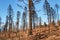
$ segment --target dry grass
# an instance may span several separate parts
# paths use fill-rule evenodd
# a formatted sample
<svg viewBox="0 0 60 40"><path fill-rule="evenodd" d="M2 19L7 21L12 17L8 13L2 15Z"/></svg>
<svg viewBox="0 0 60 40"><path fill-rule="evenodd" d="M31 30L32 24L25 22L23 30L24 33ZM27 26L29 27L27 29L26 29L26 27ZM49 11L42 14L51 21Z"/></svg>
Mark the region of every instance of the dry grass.
<svg viewBox="0 0 60 40"><path fill-rule="evenodd" d="M0 40L60 40L60 27L59 25L56 29L52 24L50 27L50 29L49 31L49 27L45 27L37 28L32 30L33 35L28 35L28 30L25 31L21 30L18 32L8 32L10 31L6 32L1 32L0 35Z"/></svg>

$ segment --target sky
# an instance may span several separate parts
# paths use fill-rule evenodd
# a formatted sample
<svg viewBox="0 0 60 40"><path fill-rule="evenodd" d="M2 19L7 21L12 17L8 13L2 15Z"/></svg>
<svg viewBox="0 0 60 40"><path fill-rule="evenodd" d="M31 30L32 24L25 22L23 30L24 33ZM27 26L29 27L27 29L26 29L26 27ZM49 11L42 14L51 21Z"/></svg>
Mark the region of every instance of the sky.
<svg viewBox="0 0 60 40"><path fill-rule="evenodd" d="M2 18L2 22L4 22L5 24L6 18L7 13L8 14L7 10L10 3L11 4L14 12L14 19L13 19L16 23L16 12L19 11L21 12L21 16L24 10L21 8L17 6L17 3L21 5L24 5L19 2L17 1L19 0L0 0L0 17ZM45 13L43 10L43 8L44 0L40 0L42 1L40 3L35 5L35 9L36 8L35 10L40 10L41 11L37 12L38 16L42 18L42 22L47 22L47 16L43 14ZM56 2L60 7L60 0L48 0L49 3L51 7L52 7L56 10L55 6ZM59 12L60 14L60 10L59 8Z"/></svg>

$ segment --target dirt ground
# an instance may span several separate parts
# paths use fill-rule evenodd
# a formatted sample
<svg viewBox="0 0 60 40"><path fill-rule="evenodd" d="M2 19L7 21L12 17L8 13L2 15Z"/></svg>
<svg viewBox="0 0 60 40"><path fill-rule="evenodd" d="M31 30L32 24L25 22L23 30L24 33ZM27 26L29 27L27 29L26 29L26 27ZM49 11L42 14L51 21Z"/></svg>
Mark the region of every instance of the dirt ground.
<svg viewBox="0 0 60 40"><path fill-rule="evenodd" d="M32 30L32 34L34 35L28 35L28 31L30 30L24 30L26 31L21 30L17 32L14 32L10 31L12 32L7 31L6 33L6 31L2 32L0 32L0 40L60 40L60 26L56 27L53 26L49 27L40 27Z"/></svg>

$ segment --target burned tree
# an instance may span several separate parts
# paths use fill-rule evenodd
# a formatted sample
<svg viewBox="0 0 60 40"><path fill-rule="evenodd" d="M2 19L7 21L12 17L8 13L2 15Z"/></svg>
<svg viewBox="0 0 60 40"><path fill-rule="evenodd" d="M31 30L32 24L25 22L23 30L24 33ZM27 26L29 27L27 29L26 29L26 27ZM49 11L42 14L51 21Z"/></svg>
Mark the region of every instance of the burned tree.
<svg viewBox="0 0 60 40"><path fill-rule="evenodd" d="M59 19L59 15L58 11L59 9L59 5L57 4L55 4L56 10L57 15L58 13L58 21Z"/></svg>
<svg viewBox="0 0 60 40"><path fill-rule="evenodd" d="M56 12L55 11L51 6L50 11L50 15L49 13L50 17L50 21L53 22L54 22L56 18Z"/></svg>
<svg viewBox="0 0 60 40"><path fill-rule="evenodd" d="M54 21L55 17L53 17L57 15L56 14L55 10L51 7L50 6L50 5L47 0L45 0L43 7L46 12L48 19L48 23L51 23L53 18Z"/></svg>
<svg viewBox="0 0 60 40"><path fill-rule="evenodd" d="M43 4L44 9L46 12L48 19L48 24L52 23L55 19L56 18L56 14L55 10L51 7L47 0L45 0L44 5ZM49 25L49 34L50 32L50 26L52 25Z"/></svg>
<svg viewBox="0 0 60 40"><path fill-rule="evenodd" d="M8 16L6 16L6 22L4 26L4 31L7 31L8 23Z"/></svg>
<svg viewBox="0 0 60 40"><path fill-rule="evenodd" d="M47 25L45 21L44 23L44 27L47 27Z"/></svg>
<svg viewBox="0 0 60 40"><path fill-rule="evenodd" d="M45 10L48 18L48 22L49 24L51 20L49 20L50 18L49 13L50 15L50 5L47 0L45 0L44 5L43 4L44 12Z"/></svg>
<svg viewBox="0 0 60 40"><path fill-rule="evenodd" d="M23 32L27 27L27 8L25 6L24 11L22 17L23 28Z"/></svg>
<svg viewBox="0 0 60 40"><path fill-rule="evenodd" d="M28 33L30 35L32 34L32 15L35 14L33 12L34 11L34 5L38 4L38 3L40 3L41 0L27 0L28 1L28 4L25 2L26 0L19 0L20 2L23 2L25 4L25 6L27 6L29 10L28 11L29 12L29 32ZM20 7L22 7L20 6ZM28 5L28 6L27 5Z"/></svg>
<svg viewBox="0 0 60 40"><path fill-rule="evenodd" d="M34 27L35 29L35 25L34 21L35 23L35 18L36 14L34 4L32 0L29 0L29 25L30 23L29 28L30 29L29 32L31 35L32 31L32 20L33 22Z"/></svg>
<svg viewBox="0 0 60 40"><path fill-rule="evenodd" d="M11 4L9 4L8 9L8 19L9 29L11 32L13 25L13 10Z"/></svg>
<svg viewBox="0 0 60 40"><path fill-rule="evenodd" d="M17 24L16 22L17 27L17 31L18 31L19 23L20 16L20 12L18 10L17 12Z"/></svg>
<svg viewBox="0 0 60 40"><path fill-rule="evenodd" d="M38 16L35 10L36 9L34 9L32 17L32 21L33 29L35 29L38 24Z"/></svg>
<svg viewBox="0 0 60 40"><path fill-rule="evenodd" d="M42 21L41 17L39 17L39 25L41 28L41 21Z"/></svg>

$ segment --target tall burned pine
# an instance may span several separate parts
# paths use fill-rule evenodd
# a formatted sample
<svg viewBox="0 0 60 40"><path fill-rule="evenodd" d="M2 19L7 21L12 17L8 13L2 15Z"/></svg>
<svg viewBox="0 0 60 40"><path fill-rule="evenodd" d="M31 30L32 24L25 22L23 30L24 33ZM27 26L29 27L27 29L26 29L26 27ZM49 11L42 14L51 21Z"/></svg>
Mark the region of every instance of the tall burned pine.
<svg viewBox="0 0 60 40"><path fill-rule="evenodd" d="M19 1L24 3L24 5L28 7L29 11L28 10L29 16L29 28L28 35L32 35L32 15L35 13L32 11L36 11L34 9L34 5L38 4L38 2L39 4L41 0L28 0L28 3L24 2L27 0L19 0ZM23 8L20 4L19 7Z"/></svg>
<svg viewBox="0 0 60 40"><path fill-rule="evenodd" d="M23 29L24 31L27 27L27 8L25 6L24 11L22 17Z"/></svg>
<svg viewBox="0 0 60 40"><path fill-rule="evenodd" d="M8 23L8 16L6 16L6 22L4 26L4 31L7 31Z"/></svg>
<svg viewBox="0 0 60 40"><path fill-rule="evenodd" d="M46 14L48 18L48 23L50 23L51 22L50 17L50 5L47 0L45 0L43 7L46 12Z"/></svg>
<svg viewBox="0 0 60 40"><path fill-rule="evenodd" d="M35 26L36 25L35 22L38 17L36 11L35 11L35 7L34 4L36 4L34 3L34 0L29 0L28 4L29 4L29 7L28 8L29 8L29 28L30 30L29 30L29 34L31 35L32 34L32 24L34 26L34 29L35 29ZM41 0L38 0L38 1L41 1ZM37 3L37 0L36 0ZM39 3L39 2L38 3ZM33 21L33 22L32 21ZM33 23L33 24L32 23Z"/></svg>
<svg viewBox="0 0 60 40"><path fill-rule="evenodd" d="M34 13L34 5L32 0L29 0L29 35L33 34L32 33L32 17Z"/></svg>
<svg viewBox="0 0 60 40"><path fill-rule="evenodd" d="M20 13L21 12L17 11L17 24L16 22L17 27L17 31L18 31L19 25Z"/></svg>
<svg viewBox="0 0 60 40"><path fill-rule="evenodd" d="M11 4L9 4L8 9L8 20L9 24L8 22L9 26L9 31L12 31L13 23L13 10Z"/></svg>

